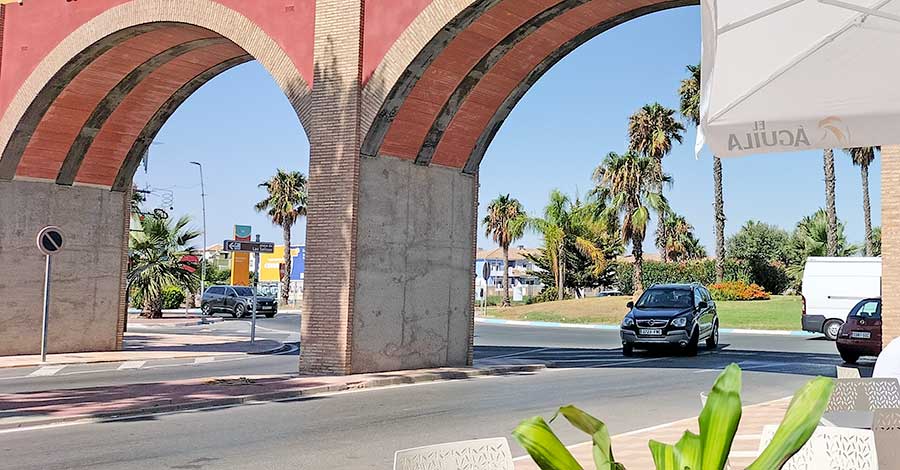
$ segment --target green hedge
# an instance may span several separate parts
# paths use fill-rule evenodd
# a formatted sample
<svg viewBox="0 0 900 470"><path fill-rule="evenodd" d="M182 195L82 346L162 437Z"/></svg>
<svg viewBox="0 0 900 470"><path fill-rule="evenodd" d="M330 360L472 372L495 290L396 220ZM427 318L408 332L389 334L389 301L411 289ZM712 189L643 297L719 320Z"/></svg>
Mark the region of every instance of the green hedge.
<svg viewBox="0 0 900 470"><path fill-rule="evenodd" d="M177 309L181 307L186 297L183 290L174 286L169 286L163 289L163 309Z"/></svg>
<svg viewBox="0 0 900 470"><path fill-rule="evenodd" d="M665 263L657 261L644 261L643 266L643 285L648 287L654 284L673 283L686 283L697 282L706 285L710 285L716 282L714 259L680 263ZM751 266L745 261L728 259L725 264L725 281L741 281L747 283L753 282ZM630 295L634 293L633 276L633 266L631 262L620 262L615 265L617 287L624 293Z"/></svg>

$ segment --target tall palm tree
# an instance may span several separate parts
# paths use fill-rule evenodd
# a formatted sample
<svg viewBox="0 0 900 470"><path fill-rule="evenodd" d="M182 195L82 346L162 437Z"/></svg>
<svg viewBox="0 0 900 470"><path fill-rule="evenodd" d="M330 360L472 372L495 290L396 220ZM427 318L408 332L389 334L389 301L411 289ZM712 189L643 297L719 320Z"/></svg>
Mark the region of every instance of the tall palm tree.
<svg viewBox="0 0 900 470"><path fill-rule="evenodd" d="M875 256L873 242L873 231L871 217L870 195L869 188L869 167L875 158L876 150L880 150L880 148L874 147L859 147L855 148L844 149L850 156L854 164L860 166L863 196L863 205L865 228L865 256Z"/></svg>
<svg viewBox="0 0 900 470"><path fill-rule="evenodd" d="M268 194L266 198L255 205L255 209L259 212L266 212L274 225L280 226L283 231L284 249L281 297L282 306L287 304L290 292L291 260L291 230L294 224L302 217L307 216L307 179L301 172L278 169L276 173L267 181L261 183L259 187L265 188Z"/></svg>
<svg viewBox="0 0 900 470"><path fill-rule="evenodd" d="M663 224L657 228L657 240L661 242L671 261L681 261L689 259L696 255L696 248L695 244L699 243L695 238L693 233L694 227L682 216L677 214L670 210L664 214Z"/></svg>
<svg viewBox="0 0 900 470"><path fill-rule="evenodd" d="M655 163L657 173L664 175L662 159L672 151L673 141L682 142L685 128L675 117L675 110L667 108L658 103L653 103L643 107L630 117L628 129L630 142L630 151L639 155L653 159ZM664 261L669 259L664 247L660 247L660 253ZM661 211L658 215L658 224L662 224L664 215ZM659 179L663 179L660 175Z"/></svg>
<svg viewBox="0 0 900 470"><path fill-rule="evenodd" d="M508 194L499 196L490 203L487 210L487 214L482 222L485 228L485 235L490 237L503 249L504 263L503 281L504 291L502 306L506 307L510 306L509 281L509 248L511 244L522 238L527 224L527 216L521 203Z"/></svg>
<svg viewBox="0 0 900 470"><path fill-rule="evenodd" d="M826 149L823 153L823 161L825 180L826 208L827 238L826 255L831 257L838 256L838 225L835 200L835 181L834 154L833 149Z"/></svg>
<svg viewBox="0 0 900 470"><path fill-rule="evenodd" d="M836 250L833 255L828 253L828 233L830 229L827 218L827 212L821 208L813 214L805 217L797 224L794 235L794 244L796 251L804 261L809 256L836 256L845 257L852 256L858 253L859 247L848 242L844 233L844 224L838 220L835 240Z"/></svg>
<svg viewBox="0 0 900 470"><path fill-rule="evenodd" d="M198 263L199 250L189 243L200 236L200 232L186 228L191 219L186 216L173 223L168 220L150 215L140 219L141 230L130 232L130 247L128 281L130 288L136 289L142 301L142 315L156 319L162 315L163 291L166 287L173 286L192 292L199 282Z"/></svg>
<svg viewBox="0 0 900 470"><path fill-rule="evenodd" d="M621 217L620 230L625 243L631 242L634 261L634 284L636 293L642 291L643 245L647 230L651 210L661 213L668 212L668 205L662 193L662 186L670 178L659 171L658 163L652 158L638 155L632 151L621 155L611 151L594 173L594 181L598 187L596 191L608 194L609 204L604 212L604 216L610 219L617 219Z"/></svg>
<svg viewBox="0 0 900 470"><path fill-rule="evenodd" d="M720 283L724 280L725 259L726 255L725 246L725 231L726 217L724 211L723 178L722 163L719 157L713 155L714 197L714 210L716 245L715 253L716 281ZM680 106L680 112L685 119L696 127L700 125L701 87L701 64L687 66L688 77L682 80L679 88Z"/></svg>

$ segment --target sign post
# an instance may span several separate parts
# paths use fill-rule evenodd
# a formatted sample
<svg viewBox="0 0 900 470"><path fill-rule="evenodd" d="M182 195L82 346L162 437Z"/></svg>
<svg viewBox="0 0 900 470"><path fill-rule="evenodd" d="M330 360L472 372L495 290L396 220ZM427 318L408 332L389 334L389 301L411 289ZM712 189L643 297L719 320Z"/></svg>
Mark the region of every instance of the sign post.
<svg viewBox="0 0 900 470"><path fill-rule="evenodd" d="M488 280L491 272L491 268L489 263L485 260L482 271L483 277L485 281L485 288L483 289L482 300L482 316L486 316L487 310L487 295Z"/></svg>
<svg viewBox="0 0 900 470"><path fill-rule="evenodd" d="M245 253L253 253L255 261L255 279L251 286L253 293L252 317L251 326L251 343L255 343L255 336L257 312L257 292L260 269L260 253L274 253L274 243L270 242L260 242L260 235L256 235L256 241L226 240L223 243L223 251Z"/></svg>
<svg viewBox="0 0 900 470"><path fill-rule="evenodd" d="M36 241L38 249L45 255L46 261L44 285L43 293L44 297L42 317L41 360L42 363L46 362L50 296L51 280L52 256L60 252L64 245L64 237L60 229L54 226L48 226L39 231Z"/></svg>

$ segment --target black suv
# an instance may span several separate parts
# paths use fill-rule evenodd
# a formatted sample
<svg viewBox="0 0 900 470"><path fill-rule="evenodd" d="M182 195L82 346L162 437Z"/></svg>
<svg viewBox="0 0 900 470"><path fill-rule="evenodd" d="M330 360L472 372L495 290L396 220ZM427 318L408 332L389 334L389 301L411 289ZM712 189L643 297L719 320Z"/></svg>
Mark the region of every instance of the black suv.
<svg viewBox="0 0 900 470"><path fill-rule="evenodd" d="M230 313L235 318L247 316L252 312L253 302L253 291L250 287L240 286L213 286L206 289L201 299L201 310L204 315L210 315L220 312ZM268 318L274 317L277 313L278 307L277 302L274 298L266 296L257 296L257 314L263 314Z"/></svg>
<svg viewBox="0 0 900 470"><path fill-rule="evenodd" d="M655 285L644 292L636 302L628 302L629 312L623 320L620 330L624 356L631 356L635 347L647 348L666 345L679 347L686 355L696 355L700 341L705 341L707 346L712 349L718 345L719 337L719 322L715 304L706 288L698 284L671 284L667 285Z"/></svg>

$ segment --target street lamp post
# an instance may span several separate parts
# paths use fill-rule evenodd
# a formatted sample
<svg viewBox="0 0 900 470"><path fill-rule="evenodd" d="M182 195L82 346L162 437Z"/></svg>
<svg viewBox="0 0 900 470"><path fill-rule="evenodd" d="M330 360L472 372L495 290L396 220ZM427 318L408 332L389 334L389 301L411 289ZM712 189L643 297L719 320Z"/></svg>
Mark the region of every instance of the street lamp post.
<svg viewBox="0 0 900 470"><path fill-rule="evenodd" d="M202 212L203 234L203 247L201 257L201 297L205 291L206 265L206 259L207 241L206 236L207 232L206 223L205 190L203 174L203 168L201 163L192 160L191 164L198 166L200 173L201 192Z"/></svg>

